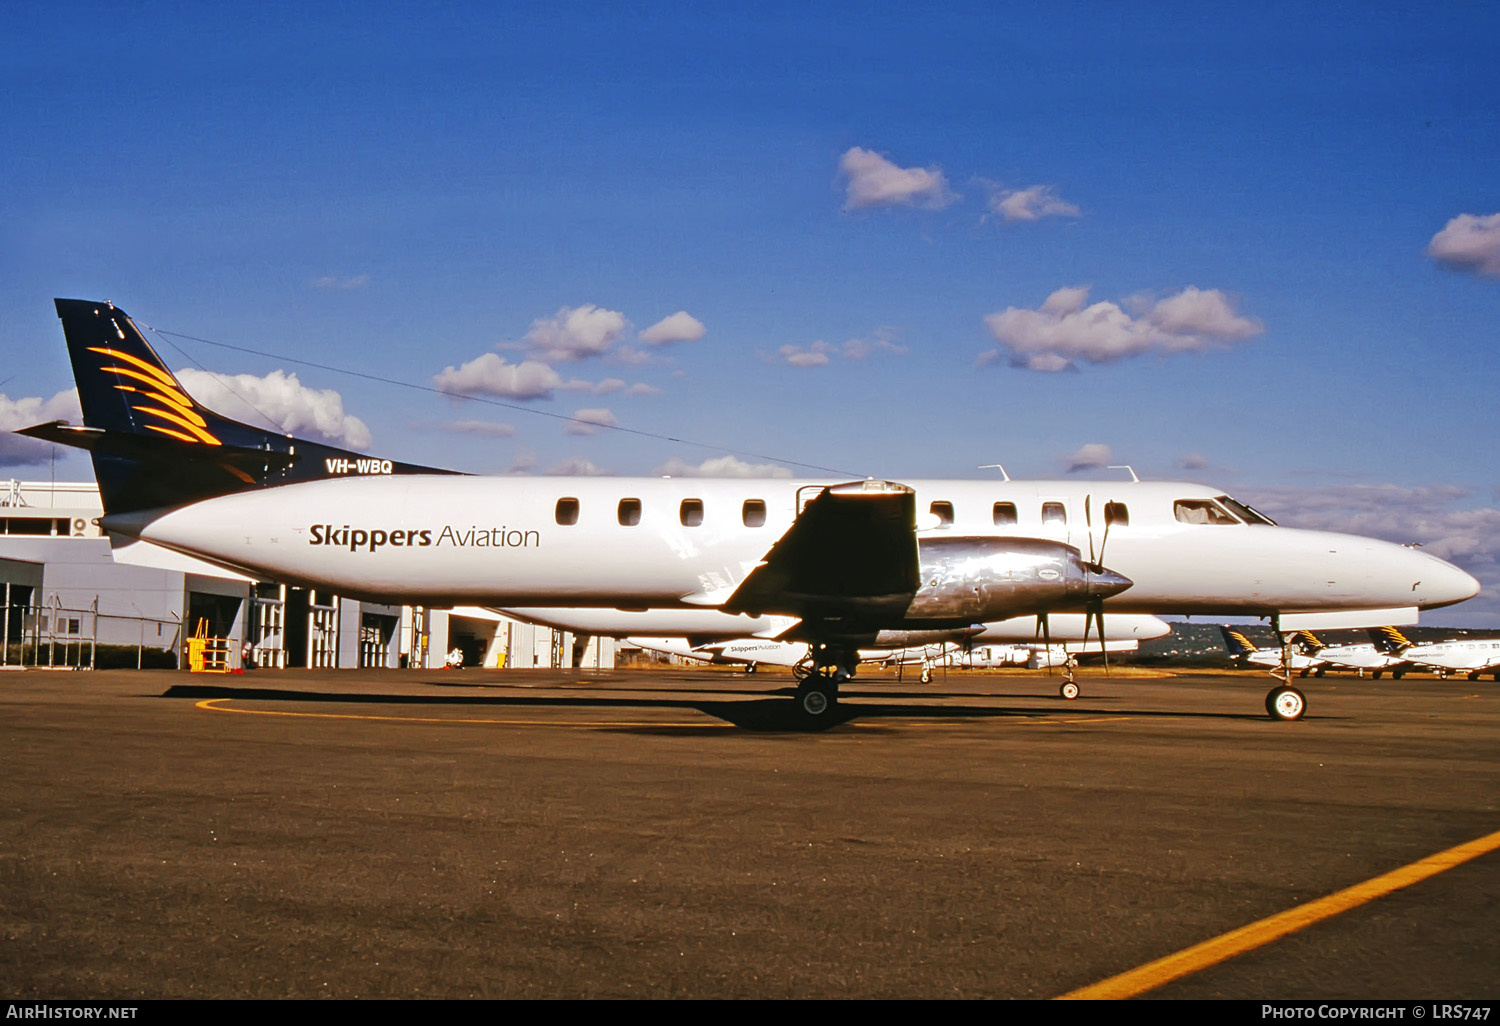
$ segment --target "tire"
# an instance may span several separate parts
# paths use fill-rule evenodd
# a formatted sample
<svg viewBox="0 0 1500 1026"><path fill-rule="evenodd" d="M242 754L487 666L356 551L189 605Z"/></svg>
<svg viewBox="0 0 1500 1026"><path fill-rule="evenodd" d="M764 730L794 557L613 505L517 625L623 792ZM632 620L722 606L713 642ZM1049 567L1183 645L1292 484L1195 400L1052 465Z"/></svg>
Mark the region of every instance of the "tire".
<svg viewBox="0 0 1500 1026"><path fill-rule="evenodd" d="M932 679L932 671L928 668L922 668L920 675L920 683L924 684L930 684Z"/></svg>
<svg viewBox="0 0 1500 1026"><path fill-rule="evenodd" d="M809 682L799 687L796 700L799 711L807 718L815 720L827 717L836 704L837 691L825 684Z"/></svg>
<svg viewBox="0 0 1500 1026"><path fill-rule="evenodd" d="M1265 705L1268 714L1274 719L1284 721L1293 721L1301 719L1306 710L1306 698L1297 688L1283 686L1271 690L1267 695Z"/></svg>
<svg viewBox="0 0 1500 1026"><path fill-rule="evenodd" d="M1069 681L1063 683L1059 689L1059 693L1060 697L1066 700L1075 700L1079 697L1080 689L1076 682Z"/></svg>

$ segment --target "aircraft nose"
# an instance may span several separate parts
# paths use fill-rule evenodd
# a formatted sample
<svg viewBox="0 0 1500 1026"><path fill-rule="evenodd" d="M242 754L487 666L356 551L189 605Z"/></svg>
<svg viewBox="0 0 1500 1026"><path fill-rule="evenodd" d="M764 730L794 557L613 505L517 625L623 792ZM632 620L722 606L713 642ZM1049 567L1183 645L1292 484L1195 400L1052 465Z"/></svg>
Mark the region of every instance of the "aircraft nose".
<svg viewBox="0 0 1500 1026"><path fill-rule="evenodd" d="M1434 608L1462 602L1478 594L1482 585L1477 579L1462 569L1436 557L1423 554L1426 563L1420 568L1421 576L1413 588L1419 595L1419 605L1423 608Z"/></svg>
<svg viewBox="0 0 1500 1026"><path fill-rule="evenodd" d="M1086 580L1086 594L1092 598L1106 598L1119 594L1133 585L1133 580L1097 564L1085 564Z"/></svg>

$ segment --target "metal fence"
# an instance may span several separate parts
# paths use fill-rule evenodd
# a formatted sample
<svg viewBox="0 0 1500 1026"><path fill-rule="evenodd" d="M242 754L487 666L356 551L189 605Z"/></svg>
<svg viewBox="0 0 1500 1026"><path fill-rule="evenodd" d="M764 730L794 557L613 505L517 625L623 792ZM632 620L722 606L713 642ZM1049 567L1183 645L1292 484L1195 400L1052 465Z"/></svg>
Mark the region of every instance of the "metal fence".
<svg viewBox="0 0 1500 1026"><path fill-rule="evenodd" d="M0 666L94 669L102 666L143 668L147 667L178 666L182 640L182 626L179 620L99 613L97 596L87 608L66 607L55 594L39 605L7 605L0 612Z"/></svg>

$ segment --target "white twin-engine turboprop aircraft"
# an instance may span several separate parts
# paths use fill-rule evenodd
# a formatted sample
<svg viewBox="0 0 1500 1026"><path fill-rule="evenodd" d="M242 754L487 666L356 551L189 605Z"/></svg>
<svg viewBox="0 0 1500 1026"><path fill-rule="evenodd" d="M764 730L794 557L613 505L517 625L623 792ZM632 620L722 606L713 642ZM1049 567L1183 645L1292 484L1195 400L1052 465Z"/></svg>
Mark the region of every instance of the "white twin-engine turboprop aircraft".
<svg viewBox="0 0 1500 1026"><path fill-rule="evenodd" d="M961 635L979 623L1058 612L1277 616L1281 630L1413 622L1418 610L1463 601L1479 589L1468 573L1417 550L1355 536L1283 528L1213 488L1193 484L984 481L850 481L474 477L369 457L231 421L202 407L188 395L124 312L106 302L57 300L83 410L82 428L55 421L22 433L91 450L109 534L144 540L260 578L314 586L357 597L432 605L571 606L714 609L722 613L794 617L797 624L781 638L811 644L817 669L799 688L798 706L813 721L827 716L858 654L883 631ZM1284 683L1267 697L1273 717L1301 717L1304 697Z"/></svg>

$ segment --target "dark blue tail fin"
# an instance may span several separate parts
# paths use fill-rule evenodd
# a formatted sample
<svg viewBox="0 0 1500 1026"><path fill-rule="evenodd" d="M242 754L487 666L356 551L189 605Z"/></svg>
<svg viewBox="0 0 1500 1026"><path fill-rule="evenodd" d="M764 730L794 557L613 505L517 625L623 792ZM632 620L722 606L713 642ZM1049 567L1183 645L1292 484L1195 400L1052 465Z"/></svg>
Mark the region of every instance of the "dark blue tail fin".
<svg viewBox="0 0 1500 1026"><path fill-rule="evenodd" d="M1397 628L1393 626L1367 629L1367 634L1377 651L1387 654L1398 654L1414 644Z"/></svg>
<svg viewBox="0 0 1500 1026"><path fill-rule="evenodd" d="M1227 649L1232 658L1240 659L1256 651L1256 647L1252 644L1243 632L1239 630L1226 625L1221 625L1220 629Z"/></svg>
<svg viewBox="0 0 1500 1026"><path fill-rule="evenodd" d="M91 454L106 513L174 506L236 491L359 473L396 474L448 472L388 461L254 427L215 414L192 399L125 313L108 302L56 299L83 413L82 428L56 422L25 429L20 434L87 449Z"/></svg>

